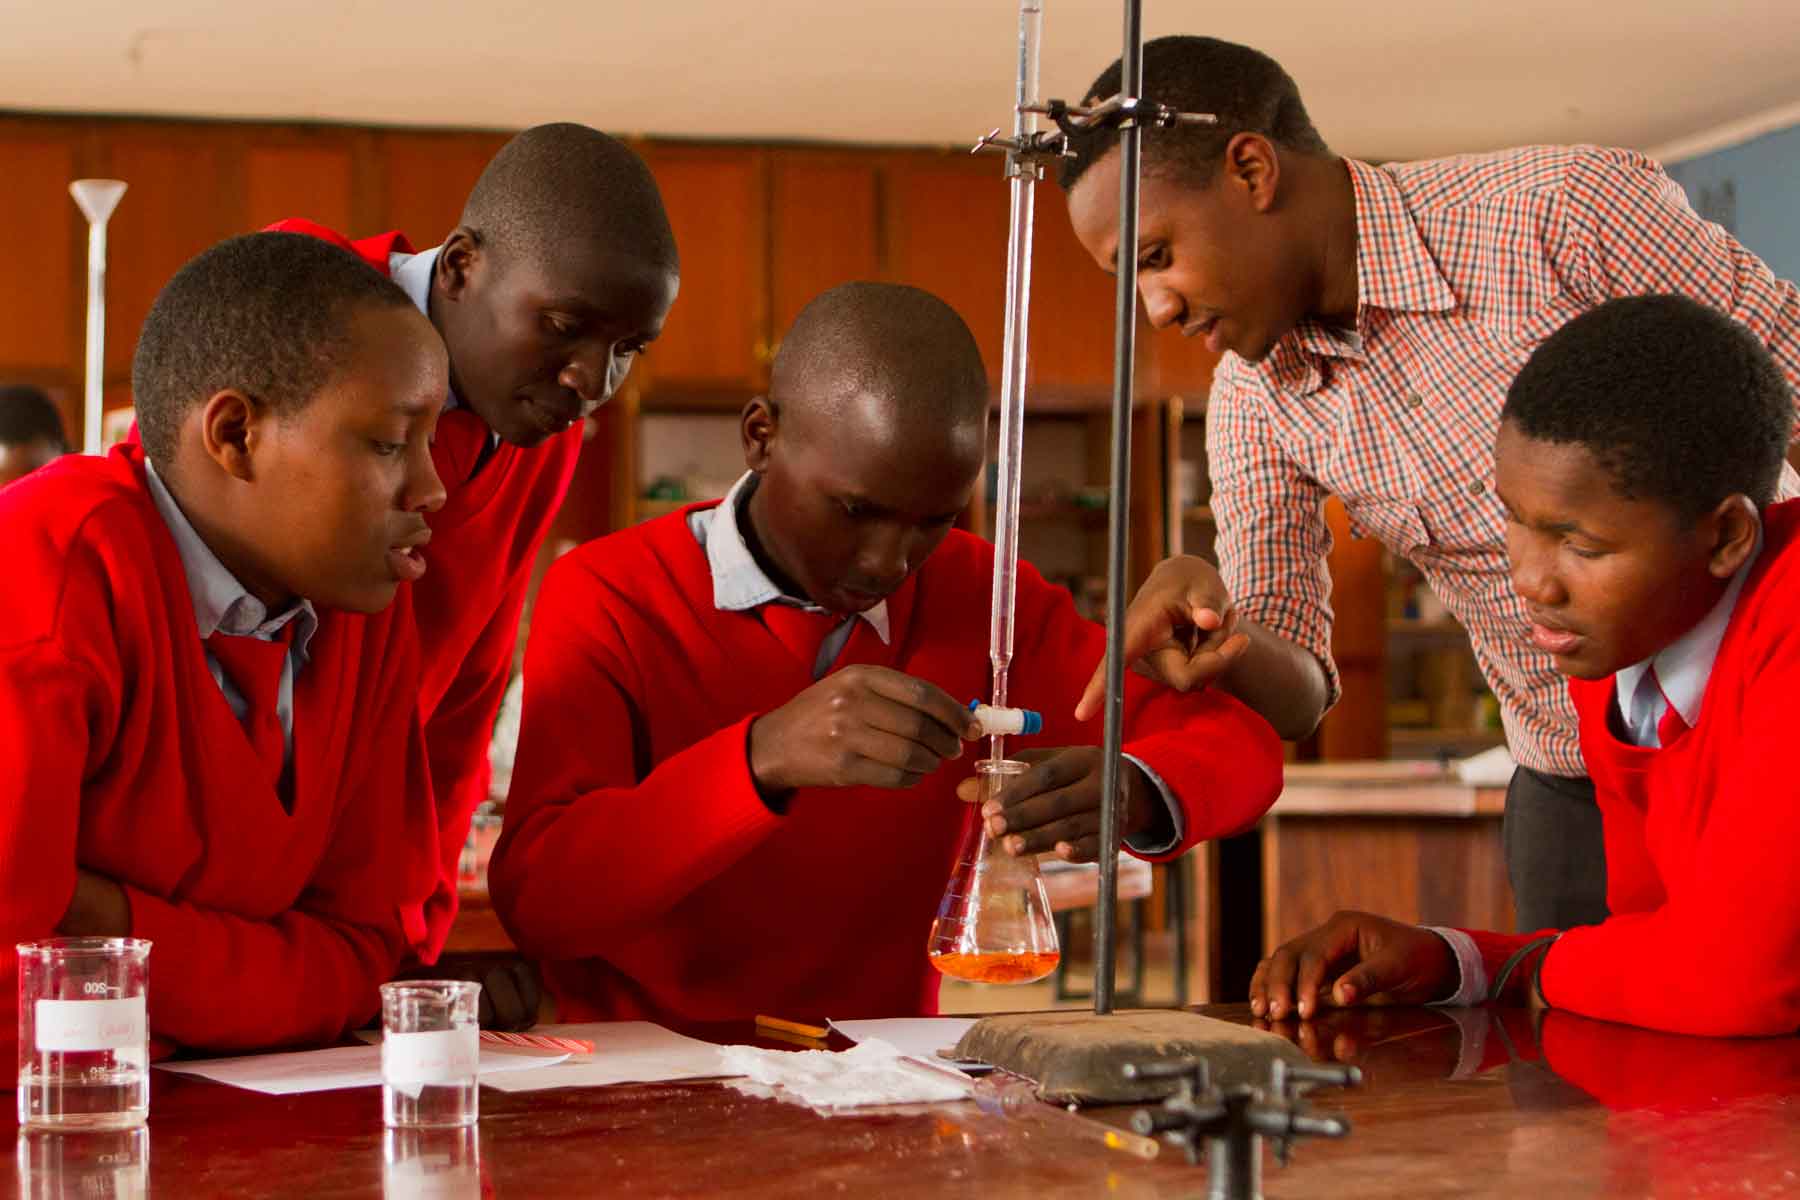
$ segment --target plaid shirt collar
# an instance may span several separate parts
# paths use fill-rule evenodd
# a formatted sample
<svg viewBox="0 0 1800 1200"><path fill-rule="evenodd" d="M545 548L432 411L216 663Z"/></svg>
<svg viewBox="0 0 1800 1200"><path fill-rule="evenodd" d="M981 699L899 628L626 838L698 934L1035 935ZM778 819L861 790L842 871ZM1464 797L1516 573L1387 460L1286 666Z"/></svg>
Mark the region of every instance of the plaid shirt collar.
<svg viewBox="0 0 1800 1200"><path fill-rule="evenodd" d="M1387 171L1347 158L1344 162L1353 186L1357 236L1358 320L1354 334L1309 318L1302 320L1255 369L1272 389L1295 395L1310 395L1324 386L1326 375L1320 360L1334 358L1360 362L1368 308L1410 312L1444 312L1455 308L1459 302L1419 234L1397 185Z"/></svg>

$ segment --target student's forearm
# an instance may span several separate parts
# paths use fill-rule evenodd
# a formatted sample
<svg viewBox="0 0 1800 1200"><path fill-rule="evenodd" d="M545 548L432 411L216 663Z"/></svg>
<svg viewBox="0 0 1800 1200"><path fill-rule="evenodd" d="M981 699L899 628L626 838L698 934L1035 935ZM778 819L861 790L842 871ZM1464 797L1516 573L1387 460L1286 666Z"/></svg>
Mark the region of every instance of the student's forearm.
<svg viewBox="0 0 1800 1200"><path fill-rule="evenodd" d="M1267 720L1283 740L1298 740L1309 736L1317 727L1326 710L1330 696L1326 672L1315 655L1291 641L1253 621L1244 620L1238 627L1251 638L1249 648L1234 662L1221 681L1225 689Z"/></svg>
<svg viewBox="0 0 1800 1200"><path fill-rule="evenodd" d="M745 856L778 826L780 819L760 800L750 776L746 748L747 718L705 737L659 763L640 783L593 786L587 764L629 762L628 743L552 760L544 747L574 744L579 728L533 722L530 700L504 830L490 863L489 884L495 908L518 947L532 958L559 959L600 955L662 915ZM594 727L628 731L629 717L592 705L586 714L571 704L562 710L583 719L597 711Z"/></svg>
<svg viewBox="0 0 1800 1200"><path fill-rule="evenodd" d="M151 939L156 984L150 998L151 1025L158 1035L189 1047L231 1051L332 1041L378 1010L378 984L390 978L401 960L403 935L397 920L385 928L297 910L287 910L268 920L247 918L198 904L167 901L126 884L132 915L132 935ZM371 902L371 920L379 920L378 905Z"/></svg>

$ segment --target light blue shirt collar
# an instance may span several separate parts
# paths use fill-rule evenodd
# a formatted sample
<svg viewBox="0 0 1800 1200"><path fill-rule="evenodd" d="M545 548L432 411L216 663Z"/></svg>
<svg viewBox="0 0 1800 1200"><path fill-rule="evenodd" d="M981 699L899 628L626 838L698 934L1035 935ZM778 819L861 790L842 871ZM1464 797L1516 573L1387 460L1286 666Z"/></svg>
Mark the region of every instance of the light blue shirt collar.
<svg viewBox="0 0 1800 1200"><path fill-rule="evenodd" d="M1763 550L1763 536L1759 520L1753 552L1734 575L1723 595L1695 626L1655 655L1616 672L1614 697L1637 745L1659 745L1655 732L1664 710L1664 695L1690 728L1698 725L1706 686L1745 579Z"/></svg>
<svg viewBox="0 0 1800 1200"><path fill-rule="evenodd" d="M740 512L754 486L755 473L747 471L714 509L693 512L689 518L690 530L707 554L713 585L715 607L722 611L744 611L770 603L783 603L814 612L826 611L822 607L784 594L755 560L740 530ZM889 612L886 600L859 614L886 645L890 638Z"/></svg>
<svg viewBox="0 0 1800 1200"><path fill-rule="evenodd" d="M431 283L442 245L413 254L394 252L389 255L389 270L391 279L402 289L418 310L429 318L429 299ZM443 411L448 411L463 406L453 389L448 389Z"/></svg>
<svg viewBox="0 0 1800 1200"><path fill-rule="evenodd" d="M289 621L296 622L291 652L296 667L307 661L308 645L319 624L317 614L309 600L303 598L282 612L272 615L261 601L247 591L198 534L146 456L145 473L151 496L176 545L191 595L198 632L203 641L215 632L238 636L252 636L271 641Z"/></svg>

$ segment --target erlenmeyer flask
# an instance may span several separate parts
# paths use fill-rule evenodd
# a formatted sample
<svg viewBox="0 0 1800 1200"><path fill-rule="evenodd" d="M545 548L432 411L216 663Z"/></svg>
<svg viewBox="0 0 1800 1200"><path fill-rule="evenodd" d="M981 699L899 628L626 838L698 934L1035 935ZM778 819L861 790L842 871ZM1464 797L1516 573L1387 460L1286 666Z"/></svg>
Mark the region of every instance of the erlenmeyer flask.
<svg viewBox="0 0 1800 1200"><path fill-rule="evenodd" d="M944 975L982 983L1025 983L1041 979L1055 969L1060 957L1058 938L1035 855L1013 856L988 836L981 808L1008 780L1026 771L1027 764L1017 760L987 760L976 763L981 795L967 815L955 865L934 920L928 944L929 961Z"/></svg>

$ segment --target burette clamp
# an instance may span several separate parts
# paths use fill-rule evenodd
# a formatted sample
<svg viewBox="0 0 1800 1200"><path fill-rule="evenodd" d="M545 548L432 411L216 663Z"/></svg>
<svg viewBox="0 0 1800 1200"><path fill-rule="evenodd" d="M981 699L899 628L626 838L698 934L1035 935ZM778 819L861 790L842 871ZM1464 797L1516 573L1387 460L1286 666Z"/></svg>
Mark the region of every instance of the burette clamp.
<svg viewBox="0 0 1800 1200"><path fill-rule="evenodd" d="M1042 178L1047 163L1076 156L1070 142L1075 135L1103 128L1121 129L1133 126L1166 129L1188 126L1217 126L1217 114L1182 112L1170 106L1138 97L1116 95L1088 105L1073 105L1059 99L1017 106L1020 114L1047 116L1057 128L1031 132L1014 137L1003 136L998 126L979 138L969 153L1004 152L1007 156L1006 177L1028 175L1034 179Z"/></svg>

